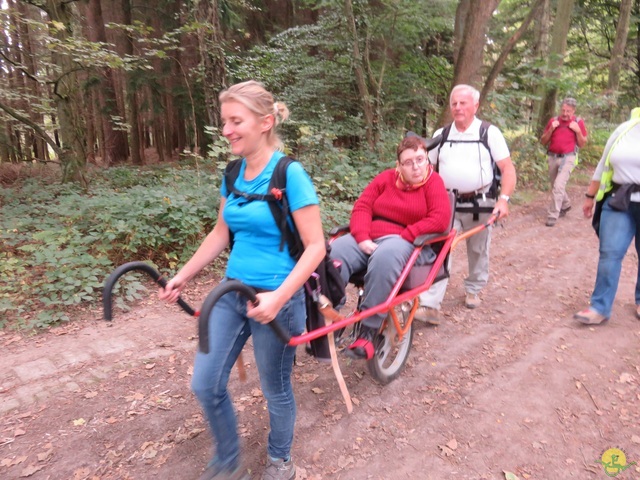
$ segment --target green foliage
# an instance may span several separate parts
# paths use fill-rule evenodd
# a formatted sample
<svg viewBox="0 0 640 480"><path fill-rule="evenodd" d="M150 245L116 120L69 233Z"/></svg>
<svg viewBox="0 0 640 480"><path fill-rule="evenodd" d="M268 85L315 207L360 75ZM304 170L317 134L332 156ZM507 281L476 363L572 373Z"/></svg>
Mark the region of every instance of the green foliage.
<svg viewBox="0 0 640 480"><path fill-rule="evenodd" d="M128 261L146 259L165 269L173 271L190 257L215 222L219 199L216 175L195 172L190 169L156 169L150 170L115 168L105 172L92 182L99 185L86 194L81 194L72 187L38 185L35 181L26 182L21 188L0 190L3 205L0 220L0 276L4 281L0 285L0 315L20 328L40 327L68 319L66 312L68 307L100 299L103 279L115 266ZM123 283L121 290L126 299L137 298L143 285L137 280ZM41 314L26 323L20 317L33 310L42 310Z"/></svg>
<svg viewBox="0 0 640 480"><path fill-rule="evenodd" d="M540 190L544 190L548 188L548 167L544 148L535 136L529 132L515 132L503 131L510 149L512 161L514 162L517 174L518 188L528 187Z"/></svg>

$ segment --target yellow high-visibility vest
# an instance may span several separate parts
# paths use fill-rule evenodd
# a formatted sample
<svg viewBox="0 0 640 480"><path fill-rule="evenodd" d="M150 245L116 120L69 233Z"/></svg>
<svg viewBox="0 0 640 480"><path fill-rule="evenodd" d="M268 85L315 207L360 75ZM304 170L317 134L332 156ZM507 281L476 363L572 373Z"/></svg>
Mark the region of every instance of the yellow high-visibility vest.
<svg viewBox="0 0 640 480"><path fill-rule="evenodd" d="M610 164L610 156L615 147L624 135L633 128L640 122L640 107L636 107L631 112L630 118L631 122L618 136L607 153L603 170L600 180L600 185L595 200L599 201L603 199L606 193L610 191L613 187L613 169Z"/></svg>

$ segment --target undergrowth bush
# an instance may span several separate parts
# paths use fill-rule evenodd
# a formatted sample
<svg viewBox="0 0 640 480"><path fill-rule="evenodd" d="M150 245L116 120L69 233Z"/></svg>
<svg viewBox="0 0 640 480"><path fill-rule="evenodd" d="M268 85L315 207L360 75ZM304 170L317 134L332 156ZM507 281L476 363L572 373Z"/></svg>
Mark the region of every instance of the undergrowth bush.
<svg viewBox="0 0 640 480"><path fill-rule="evenodd" d="M150 170L130 168L117 168L106 171L91 182L94 187L84 194L71 185L44 186L32 179L19 187L0 190L3 207L0 219L0 299L0 327L10 324L18 328L44 327L56 322L68 320L68 308L85 302L95 302L100 298L104 278L118 264L135 260L147 260L161 268L172 272L189 258L214 224L219 204L218 175L201 172L198 177L192 169L158 168ZM125 300L138 298L143 286L139 280L122 282L120 289Z"/></svg>

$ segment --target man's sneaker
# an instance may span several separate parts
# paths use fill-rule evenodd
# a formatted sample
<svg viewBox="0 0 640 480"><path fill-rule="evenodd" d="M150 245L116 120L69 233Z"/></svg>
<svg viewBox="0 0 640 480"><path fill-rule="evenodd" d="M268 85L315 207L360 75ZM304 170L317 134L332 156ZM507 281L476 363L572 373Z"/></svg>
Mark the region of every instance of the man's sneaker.
<svg viewBox="0 0 640 480"><path fill-rule="evenodd" d="M296 470L292 460L285 461L282 459L273 460L270 456L267 456L267 461L266 468L262 476L262 480L291 480L295 478L296 474Z"/></svg>
<svg viewBox="0 0 640 480"><path fill-rule="evenodd" d="M559 215L559 217L565 217L567 213L571 210L571 208L573 207L569 206L565 208L560 210Z"/></svg>
<svg viewBox="0 0 640 480"><path fill-rule="evenodd" d="M639 320L640 318L640 305L637 305L636 308L636 316Z"/></svg>
<svg viewBox="0 0 640 480"><path fill-rule="evenodd" d="M423 306L417 309L415 313L414 318L419 321L433 325L440 325L442 318L440 311L434 308Z"/></svg>
<svg viewBox="0 0 640 480"><path fill-rule="evenodd" d="M470 293L467 292L465 298L465 306L470 309L473 309L481 305L481 299L480 299L478 294L474 294Z"/></svg>
<svg viewBox="0 0 640 480"><path fill-rule="evenodd" d="M545 225L549 227L553 227L556 223L556 219L551 217L547 218Z"/></svg>
<svg viewBox="0 0 640 480"><path fill-rule="evenodd" d="M604 322L609 319L601 314L589 308L574 314L574 318L580 322L587 325L597 325Z"/></svg>

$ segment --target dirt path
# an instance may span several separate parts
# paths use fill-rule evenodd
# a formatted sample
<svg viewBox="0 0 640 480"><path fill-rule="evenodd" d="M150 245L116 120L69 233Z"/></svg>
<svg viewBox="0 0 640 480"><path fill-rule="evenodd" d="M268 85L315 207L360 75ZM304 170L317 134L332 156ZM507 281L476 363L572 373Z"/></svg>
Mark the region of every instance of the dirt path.
<svg viewBox="0 0 640 480"><path fill-rule="evenodd" d="M455 255L452 281L445 302L446 321L437 328L418 325L408 366L398 380L383 388L373 381L361 363L342 363L348 386L356 402L354 414L348 416L329 366L319 364L301 352L294 378L299 411L294 453L300 479L502 479L508 471L523 479L607 479L603 466L596 463L608 448L623 449L627 462L640 461L640 322L634 318L633 296L637 259L631 250L626 258L612 321L606 326L586 327L576 324L571 315L586 305L593 283L597 258L597 240L580 211L584 187L571 187L574 209L553 228L544 227L546 195L540 195L528 204L515 206L508 222L493 232L491 281L480 308L468 311L461 304L465 263L463 248ZM112 325L99 320L99 311L78 312L81 321L29 339L10 333L0 333L0 479L196 479L210 454L210 440L196 401L188 389L197 332L192 318L151 300L127 314L119 313ZM264 460L267 417L250 350L244 350L248 382L232 381L247 464L258 479ZM215 284L205 281L190 294L195 306ZM640 469L637 464L617 476L622 479L640 478Z"/></svg>

